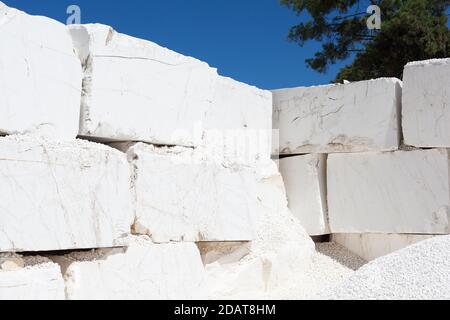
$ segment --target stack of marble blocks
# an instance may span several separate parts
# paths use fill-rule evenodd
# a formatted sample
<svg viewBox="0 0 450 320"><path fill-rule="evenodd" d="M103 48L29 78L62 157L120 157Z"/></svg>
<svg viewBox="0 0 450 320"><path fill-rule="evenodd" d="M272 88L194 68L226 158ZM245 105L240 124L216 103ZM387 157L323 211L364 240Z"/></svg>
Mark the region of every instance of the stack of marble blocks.
<svg viewBox="0 0 450 320"><path fill-rule="evenodd" d="M450 58L409 63L404 69L403 82L392 77L338 85L274 90L274 128L279 130L279 147L273 149L273 154L280 157L280 168L287 188L289 207L305 227L311 236L332 235L332 239L366 259L371 260L421 240L437 235L450 234L450 204L449 161L450 136Z"/></svg>
<svg viewBox="0 0 450 320"><path fill-rule="evenodd" d="M197 244L215 242L248 243L255 239L261 203L266 211L287 207L284 189L278 187L281 177L271 157L272 122L272 93L218 75L217 70L198 60L182 55L149 42L118 33L104 25L80 25L68 27L48 18L31 16L0 3L0 154L0 299L195 299L208 297L205 269ZM258 186L276 181L279 194L258 195ZM270 276L265 269L258 279Z"/></svg>

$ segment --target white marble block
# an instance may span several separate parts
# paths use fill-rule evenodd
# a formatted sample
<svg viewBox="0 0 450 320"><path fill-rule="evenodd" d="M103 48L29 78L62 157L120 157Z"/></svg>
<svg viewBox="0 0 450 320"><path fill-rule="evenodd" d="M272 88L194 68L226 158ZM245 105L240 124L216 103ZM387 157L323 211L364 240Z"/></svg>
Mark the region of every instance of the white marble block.
<svg viewBox="0 0 450 320"><path fill-rule="evenodd" d="M0 234L0 251L44 251L87 248L110 247L115 245L116 240L129 233L133 219L131 206L130 181L130 169L125 155L117 150L101 145L79 140L73 142L57 143L31 138L8 136L0 139Z"/></svg>
<svg viewBox="0 0 450 320"><path fill-rule="evenodd" d="M0 2L0 134L16 134L31 133L63 140L75 139L78 133L79 123L82 76L81 65L75 54L71 38L65 26L57 21L48 18L28 15L23 12L8 7Z"/></svg>
<svg viewBox="0 0 450 320"><path fill-rule="evenodd" d="M404 75L403 106L402 111L404 139L405 144L418 147L450 147L450 58L444 59L430 60L418 62L414 62L407 64L404 70Z"/></svg>
<svg viewBox="0 0 450 320"><path fill-rule="evenodd" d="M85 69L81 112L80 135L104 140L121 141L143 141L155 144L193 146L199 144L202 133L196 134L196 128L202 126L207 111L211 104L217 72L206 64L193 58L184 56L150 42L118 33L108 26L96 24L69 26L76 49Z"/></svg>
<svg viewBox="0 0 450 320"><path fill-rule="evenodd" d="M247 164L270 156L272 99L271 93L218 75L217 70L198 60L174 52L149 41L139 39L118 33L108 26L96 24L97 25L81 25L69 27L76 48L85 70L84 75L80 135L106 141L138 141L161 145L200 147L212 157L225 161L240 161Z"/></svg>
<svg viewBox="0 0 450 320"><path fill-rule="evenodd" d="M314 154L309 155L289 157L280 160L280 170L284 180L286 187L287 196L290 210L300 221L302 225L311 236L330 234L328 221L326 185L326 155Z"/></svg>
<svg viewBox="0 0 450 320"><path fill-rule="evenodd" d="M407 247L416 243L434 237L431 235L419 235L397 234L333 234L332 238L333 242L338 243L367 261L371 261L399 250Z"/></svg>
<svg viewBox="0 0 450 320"><path fill-rule="evenodd" d="M203 139L202 141L203 151L207 153L208 157L218 163L222 162L235 164L237 163L254 166L259 162L269 160L271 155L272 133L272 95L270 91L265 91L229 78L219 76L216 82L212 104L206 114Z"/></svg>
<svg viewBox="0 0 450 320"><path fill-rule="evenodd" d="M127 244L127 247L114 249L103 249L92 252L77 252L62 256L51 257L54 261L60 264L63 270L66 287L67 299L72 300L181 300L204 299L206 295L206 288L204 284L205 273L200 254L195 244L191 243L165 244L156 245L149 240L141 238Z"/></svg>
<svg viewBox="0 0 450 320"><path fill-rule="evenodd" d="M13 270L3 270L0 267L0 300L65 300L65 288L60 266L47 259L40 257L16 257L16 259L23 260L24 266ZM0 259L2 259L1 254Z"/></svg>
<svg viewBox="0 0 450 320"><path fill-rule="evenodd" d="M256 181L252 171L244 167L228 168L202 159L202 154L188 148L179 147L171 148L157 148L139 142L128 150L128 156L134 167L133 181L135 200L135 209L136 215L134 231L139 234L149 235L154 242L185 241L245 241L253 239L253 227L252 220L254 215L257 198L256 191Z"/></svg>
<svg viewBox="0 0 450 320"><path fill-rule="evenodd" d="M450 233L449 222L450 218L449 155L447 149L432 149L428 150L405 151L382 153L340 154L328 155L328 198L330 225L332 233L381 233L404 234L446 234Z"/></svg>
<svg viewBox="0 0 450 320"><path fill-rule="evenodd" d="M394 78L383 78L341 85L331 85L277 90L273 91L274 105L274 129L279 129L279 150L274 150L275 154L337 153L342 152L388 151L398 150L401 133L400 118L401 96L401 81Z"/></svg>

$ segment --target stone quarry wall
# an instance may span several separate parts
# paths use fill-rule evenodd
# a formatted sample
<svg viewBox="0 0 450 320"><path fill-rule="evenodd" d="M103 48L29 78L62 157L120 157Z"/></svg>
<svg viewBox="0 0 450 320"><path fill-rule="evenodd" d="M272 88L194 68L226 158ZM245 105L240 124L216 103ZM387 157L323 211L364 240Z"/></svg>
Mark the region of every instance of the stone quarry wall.
<svg viewBox="0 0 450 320"><path fill-rule="evenodd" d="M0 231L0 299L157 299L252 298L257 294L274 292L290 282L292 275L303 273L315 252L311 236L334 234L333 238L368 260L432 235L449 233L449 158L448 93L450 59L406 65L404 82L394 79L380 79L342 85L265 91L221 76L207 64L146 41L121 34L104 25L80 25L68 27L48 18L31 16L0 3ZM271 158L281 155L280 170Z"/></svg>
<svg viewBox="0 0 450 320"><path fill-rule="evenodd" d="M449 180L450 116L450 58L410 63L405 66L403 83L397 79L379 79L339 85L274 90L274 127L279 129L279 146L273 149L274 154L281 157L280 168L286 183L289 206L295 216L302 222L309 234L315 236L331 234L334 241L343 245L367 260L371 260L432 236L450 234L450 184Z"/></svg>
<svg viewBox="0 0 450 320"><path fill-rule="evenodd" d="M161 47L154 43L121 34L104 25L80 25L68 27L46 17L34 17L0 3L0 299L192 299L222 297L274 290L289 281L289 275L302 272L314 252L314 244L301 225L289 212L283 181L276 165L271 159L272 131L272 93L221 76L205 63Z"/></svg>

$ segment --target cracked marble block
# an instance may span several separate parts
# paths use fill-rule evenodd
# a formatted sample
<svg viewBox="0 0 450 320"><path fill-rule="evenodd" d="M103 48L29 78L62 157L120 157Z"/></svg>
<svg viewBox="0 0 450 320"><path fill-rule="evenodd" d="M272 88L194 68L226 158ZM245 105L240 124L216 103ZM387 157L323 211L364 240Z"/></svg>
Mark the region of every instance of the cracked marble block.
<svg viewBox="0 0 450 320"><path fill-rule="evenodd" d="M280 168L286 187L287 196L290 210L299 220L310 236L315 236L329 234L326 186L326 155L315 154L311 155L297 156L285 158L280 160Z"/></svg>
<svg viewBox="0 0 450 320"><path fill-rule="evenodd" d="M133 179L133 191L135 199L135 217L134 231L138 234L148 235L156 242L183 241L248 241L253 239L253 219L257 200L254 174L251 170L244 167L232 167L228 168L203 159L201 154L189 148L178 147L172 148L157 148L139 142L128 150L128 156L134 168Z"/></svg>
<svg viewBox="0 0 450 320"><path fill-rule="evenodd" d="M155 144L168 145L197 146L202 136L201 128L207 111L211 104L217 72L205 63L161 47L154 43L118 33L108 26L97 24L91 25L77 25L68 27L84 69L83 92L81 110L80 135L106 141L141 141Z"/></svg>
<svg viewBox="0 0 450 320"><path fill-rule="evenodd" d="M449 222L450 218L449 153L447 149L432 149L428 150L403 151L383 153L333 154L328 156L328 199L330 226L332 233L379 233L402 234L448 234L450 230Z"/></svg>
<svg viewBox="0 0 450 320"><path fill-rule="evenodd" d="M406 145L421 147L450 147L450 58L414 62L407 64L404 70L404 82L402 115L403 123L404 141Z"/></svg>
<svg viewBox="0 0 450 320"><path fill-rule="evenodd" d="M62 140L70 140L75 139L78 133L82 79L82 71L80 63L75 53L69 33L64 25L54 20L38 16L30 16L25 13L9 7L0 2L0 134L19 134L30 133Z"/></svg>
<svg viewBox="0 0 450 320"><path fill-rule="evenodd" d="M130 183L130 169L125 155L117 150L101 145L80 140L62 143L49 142L44 140L12 136L0 138L0 252L21 252L84 249L115 246L117 240L129 233L133 218L131 206Z"/></svg>
<svg viewBox="0 0 450 320"><path fill-rule="evenodd" d="M155 245L149 240L137 239L122 248L97 250L92 252L76 252L63 256L51 257L54 261L60 264L63 271L66 287L67 299L72 300L186 300L201 299L206 297L206 288L204 284L205 273L200 254L196 245L192 243L164 244Z"/></svg>
<svg viewBox="0 0 450 320"><path fill-rule="evenodd" d="M390 151L398 149L401 135L400 115L401 103L401 81L394 78L382 78L378 79L339 85L331 85L277 90L273 91L274 105L274 129L279 129L279 143L278 150L274 150L275 154L287 155L292 154L353 152L378 151Z"/></svg>
<svg viewBox="0 0 450 320"><path fill-rule="evenodd" d="M22 259L25 265L12 270L3 270L0 267L0 300L65 300L65 288L60 266L45 258L39 257L18 257L14 259ZM0 254L0 260L2 259Z"/></svg>
<svg viewBox="0 0 450 320"><path fill-rule="evenodd" d="M332 241L345 247L362 258L367 261L371 261L407 247L419 242L432 238L434 235L420 235L398 234L333 234Z"/></svg>
<svg viewBox="0 0 450 320"><path fill-rule="evenodd" d="M219 162L248 165L256 165L256 163L269 160L271 155L272 133L272 95L270 91L266 91L228 78L219 76L214 87L213 101L206 114L202 145L209 158Z"/></svg>

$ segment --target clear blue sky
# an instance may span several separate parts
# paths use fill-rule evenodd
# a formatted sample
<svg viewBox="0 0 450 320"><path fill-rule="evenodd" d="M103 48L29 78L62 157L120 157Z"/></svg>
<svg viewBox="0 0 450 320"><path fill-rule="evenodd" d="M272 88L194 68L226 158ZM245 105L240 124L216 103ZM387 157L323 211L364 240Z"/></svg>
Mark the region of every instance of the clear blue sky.
<svg viewBox="0 0 450 320"><path fill-rule="evenodd" d="M44 15L65 22L67 18L66 9L71 4L80 5L82 12L82 23L103 23L113 26L117 31L152 41L186 55L192 56L202 60L219 69L220 74L266 89L323 84L331 81L342 64L330 68L327 74L320 74L306 67L305 58L311 57L319 48L319 44L311 43L302 48L286 40L289 28L305 18L296 16L292 11L280 5L278 0L131 0L123 1L105 0L2 0L6 5L26 11L31 14Z"/></svg>

